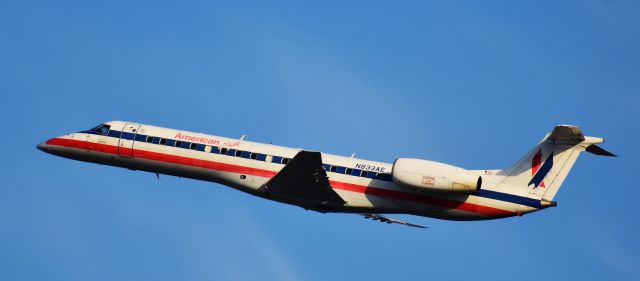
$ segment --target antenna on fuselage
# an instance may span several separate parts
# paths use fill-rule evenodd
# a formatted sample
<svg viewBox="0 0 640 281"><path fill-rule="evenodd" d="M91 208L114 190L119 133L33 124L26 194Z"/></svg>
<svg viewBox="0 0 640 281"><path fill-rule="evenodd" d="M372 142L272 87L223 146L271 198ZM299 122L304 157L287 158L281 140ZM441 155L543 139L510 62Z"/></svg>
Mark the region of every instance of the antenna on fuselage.
<svg viewBox="0 0 640 281"><path fill-rule="evenodd" d="M354 158L356 155L355 151L353 154L352 152L352 156L351 154L350 158Z"/></svg>
<svg viewBox="0 0 640 281"><path fill-rule="evenodd" d="M240 140L244 140L245 139L247 135L242 135L240 139Z"/></svg>

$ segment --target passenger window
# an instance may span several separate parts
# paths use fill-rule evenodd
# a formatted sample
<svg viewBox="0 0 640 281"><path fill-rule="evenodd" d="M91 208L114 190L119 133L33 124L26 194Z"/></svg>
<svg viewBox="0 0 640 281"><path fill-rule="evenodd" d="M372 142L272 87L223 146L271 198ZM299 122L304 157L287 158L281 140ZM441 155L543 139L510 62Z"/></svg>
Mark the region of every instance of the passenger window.
<svg viewBox="0 0 640 281"><path fill-rule="evenodd" d="M361 171L361 172L360 176L363 177L367 177L367 171Z"/></svg>
<svg viewBox="0 0 640 281"><path fill-rule="evenodd" d="M254 159L253 160L257 159L258 155L257 153L251 153L250 155L250 159Z"/></svg>
<svg viewBox="0 0 640 281"><path fill-rule="evenodd" d="M175 147L181 147L182 145L182 141L176 141L175 143Z"/></svg>
<svg viewBox="0 0 640 281"><path fill-rule="evenodd" d="M274 163L281 164L282 162L282 157L276 156L272 156L272 163Z"/></svg>
<svg viewBox="0 0 640 281"><path fill-rule="evenodd" d="M287 158L282 158L282 164L285 164L286 165L289 161L291 159Z"/></svg>
<svg viewBox="0 0 640 281"><path fill-rule="evenodd" d="M226 154L228 149L226 148L221 148L220 153L222 154Z"/></svg>
<svg viewBox="0 0 640 281"><path fill-rule="evenodd" d="M344 174L351 175L353 171L353 169L352 168L346 168L346 173Z"/></svg>
<svg viewBox="0 0 640 281"><path fill-rule="evenodd" d="M161 145L166 145L167 141L165 138L160 138L159 143Z"/></svg>
<svg viewBox="0 0 640 281"><path fill-rule="evenodd" d="M237 150L235 153L236 158L237 157L241 157L242 156L242 152L244 151Z"/></svg>
<svg viewBox="0 0 640 281"><path fill-rule="evenodd" d="M147 136L145 141L148 143L152 143L153 139L153 137L151 136Z"/></svg>
<svg viewBox="0 0 640 281"><path fill-rule="evenodd" d="M331 166L330 169L330 171L335 173L337 170L337 166Z"/></svg>
<svg viewBox="0 0 640 281"><path fill-rule="evenodd" d="M392 175L390 174L382 174L382 178L381 179L385 181L393 181Z"/></svg>
<svg viewBox="0 0 640 281"><path fill-rule="evenodd" d="M197 146L197 144L195 143L191 143L189 147L191 150L196 150Z"/></svg>

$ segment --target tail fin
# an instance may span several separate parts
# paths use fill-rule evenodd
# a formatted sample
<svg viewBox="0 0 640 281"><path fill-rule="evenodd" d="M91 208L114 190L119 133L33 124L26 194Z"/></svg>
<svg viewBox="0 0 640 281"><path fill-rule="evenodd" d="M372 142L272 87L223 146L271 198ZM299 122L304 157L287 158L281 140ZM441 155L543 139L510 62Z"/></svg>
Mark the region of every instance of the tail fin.
<svg viewBox="0 0 640 281"><path fill-rule="evenodd" d="M584 136L580 128L576 126L566 125L559 125L512 167L500 171L496 174L504 177L501 182L509 185L522 187L530 190L530 192L545 200L552 201L576 160L582 151L586 151L594 154L608 156L615 156L615 155L595 145L604 142L604 139L600 138Z"/></svg>

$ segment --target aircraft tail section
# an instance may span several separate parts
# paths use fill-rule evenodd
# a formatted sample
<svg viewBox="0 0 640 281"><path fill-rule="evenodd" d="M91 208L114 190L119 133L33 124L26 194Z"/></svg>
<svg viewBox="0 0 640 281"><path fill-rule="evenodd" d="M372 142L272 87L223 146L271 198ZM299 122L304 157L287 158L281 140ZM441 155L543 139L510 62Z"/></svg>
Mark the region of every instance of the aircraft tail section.
<svg viewBox="0 0 640 281"><path fill-rule="evenodd" d="M580 128L576 126L566 125L559 125L551 132L520 160L516 164L509 168L497 171L496 175L503 177L501 182L508 185L530 189L529 192L544 200L552 201L581 152L586 151L597 155L612 156L616 156L596 145L605 141L604 139L595 137L584 136Z"/></svg>

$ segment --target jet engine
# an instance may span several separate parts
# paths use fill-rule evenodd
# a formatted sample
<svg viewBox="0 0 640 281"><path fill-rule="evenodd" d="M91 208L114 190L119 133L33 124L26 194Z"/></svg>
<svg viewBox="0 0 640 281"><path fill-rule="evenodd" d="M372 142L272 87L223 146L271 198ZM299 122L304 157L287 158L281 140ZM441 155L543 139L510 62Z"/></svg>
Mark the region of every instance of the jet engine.
<svg viewBox="0 0 640 281"><path fill-rule="evenodd" d="M392 174L394 183L398 184L405 187L426 191L454 192L461 193L471 193L476 192L481 188L482 180L481 176L475 175L464 169L450 165L426 160L406 158L398 158L393 165Z"/></svg>

